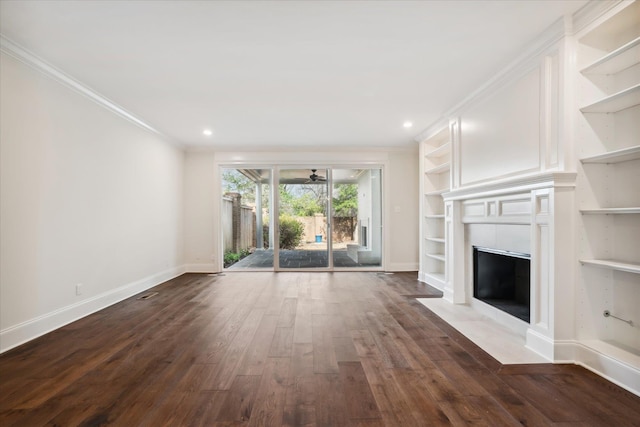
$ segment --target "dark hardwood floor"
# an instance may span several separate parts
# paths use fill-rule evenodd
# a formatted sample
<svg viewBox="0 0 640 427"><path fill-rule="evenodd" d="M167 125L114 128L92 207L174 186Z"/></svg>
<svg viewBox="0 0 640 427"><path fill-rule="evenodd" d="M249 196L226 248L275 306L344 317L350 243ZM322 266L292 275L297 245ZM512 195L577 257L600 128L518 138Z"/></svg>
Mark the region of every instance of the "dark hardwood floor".
<svg viewBox="0 0 640 427"><path fill-rule="evenodd" d="M134 297L55 331L0 356L0 426L100 426L214 426L238 425L309 426L418 426L463 425L502 426L640 426L640 398L579 367L571 365L502 365L413 299L417 297L438 297L438 291L415 280L415 274L337 273L242 273L215 276L188 274L152 289L159 294L145 300Z"/></svg>

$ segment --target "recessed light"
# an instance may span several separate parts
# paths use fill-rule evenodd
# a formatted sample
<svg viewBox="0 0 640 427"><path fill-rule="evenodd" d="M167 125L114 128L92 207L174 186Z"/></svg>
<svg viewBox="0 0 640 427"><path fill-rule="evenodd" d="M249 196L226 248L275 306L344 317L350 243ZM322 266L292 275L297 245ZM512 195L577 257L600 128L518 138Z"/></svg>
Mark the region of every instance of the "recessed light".
<svg viewBox="0 0 640 427"><path fill-rule="evenodd" d="M403 127L406 128L411 128L413 125L413 123L409 121L405 121L403 124Z"/></svg>
<svg viewBox="0 0 640 427"><path fill-rule="evenodd" d="M211 136L213 133L211 129L205 129L204 131L203 129L203 134L206 136Z"/></svg>

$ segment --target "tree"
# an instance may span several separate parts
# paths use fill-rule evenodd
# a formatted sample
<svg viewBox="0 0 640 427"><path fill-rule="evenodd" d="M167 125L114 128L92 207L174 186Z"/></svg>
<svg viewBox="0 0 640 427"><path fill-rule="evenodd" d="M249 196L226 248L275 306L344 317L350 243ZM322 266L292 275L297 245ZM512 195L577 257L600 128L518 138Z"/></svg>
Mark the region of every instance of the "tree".
<svg viewBox="0 0 640 427"><path fill-rule="evenodd" d="M353 217L357 216L358 206L358 189L357 184L336 184L337 195L333 199L333 204L334 216L339 217Z"/></svg>
<svg viewBox="0 0 640 427"><path fill-rule="evenodd" d="M235 169L224 169L222 176L223 193L232 192L241 194L242 198L242 203L255 206L256 202L256 183ZM269 212L269 202L270 198L269 194L270 190L268 184L262 184L262 205L263 211Z"/></svg>
<svg viewBox="0 0 640 427"><path fill-rule="evenodd" d="M222 176L222 183L224 192L233 192L241 194L244 203L255 203L255 198L256 186L254 182L235 169L224 169Z"/></svg>
<svg viewBox="0 0 640 427"><path fill-rule="evenodd" d="M312 216L317 213L324 213L325 186L312 185L288 184L279 184L280 208L280 212L290 215L297 216Z"/></svg>

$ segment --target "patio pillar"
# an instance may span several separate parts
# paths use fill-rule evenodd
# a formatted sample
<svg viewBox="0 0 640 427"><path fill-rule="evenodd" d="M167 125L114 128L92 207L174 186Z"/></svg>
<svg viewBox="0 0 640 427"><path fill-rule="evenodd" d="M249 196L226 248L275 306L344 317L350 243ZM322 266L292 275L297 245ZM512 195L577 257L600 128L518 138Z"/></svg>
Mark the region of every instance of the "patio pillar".
<svg viewBox="0 0 640 427"><path fill-rule="evenodd" d="M256 250L264 250L263 233L263 223L262 200L262 182L256 182L256 198L255 202L256 216Z"/></svg>
<svg viewBox="0 0 640 427"><path fill-rule="evenodd" d="M241 194L237 193L228 193L225 195L232 199L232 250L234 253L238 253L240 249L241 243Z"/></svg>

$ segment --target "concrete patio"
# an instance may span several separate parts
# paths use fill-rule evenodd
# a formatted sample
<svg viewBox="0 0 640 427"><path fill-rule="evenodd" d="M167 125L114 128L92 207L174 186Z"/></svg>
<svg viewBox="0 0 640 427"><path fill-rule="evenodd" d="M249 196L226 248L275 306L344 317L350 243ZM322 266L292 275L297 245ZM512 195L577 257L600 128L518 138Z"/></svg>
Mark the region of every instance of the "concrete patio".
<svg viewBox="0 0 640 427"><path fill-rule="evenodd" d="M280 268L320 268L328 266L327 250L280 250ZM267 250L257 251L229 267L228 270L252 269L258 269L273 268L273 258L274 256L272 248ZM370 264L354 262L348 255L346 249L333 250L333 259L334 267L342 268L357 267L379 267L381 263Z"/></svg>

